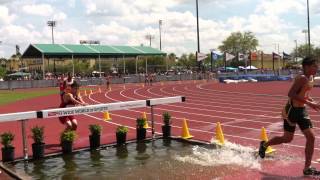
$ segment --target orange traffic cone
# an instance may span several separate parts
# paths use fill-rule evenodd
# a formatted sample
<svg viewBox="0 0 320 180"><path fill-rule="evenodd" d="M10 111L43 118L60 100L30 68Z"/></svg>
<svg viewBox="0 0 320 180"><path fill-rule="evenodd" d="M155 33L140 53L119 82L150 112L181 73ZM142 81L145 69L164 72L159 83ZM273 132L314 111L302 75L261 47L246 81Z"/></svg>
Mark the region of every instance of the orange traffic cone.
<svg viewBox="0 0 320 180"><path fill-rule="evenodd" d="M94 94L93 93L91 89L90 91L90 95Z"/></svg>
<svg viewBox="0 0 320 180"><path fill-rule="evenodd" d="M262 128L260 137L262 141L268 142L268 138L267 135L266 130L263 126ZM270 146L269 145L266 151L266 154L269 154L276 151L275 149L274 149Z"/></svg>
<svg viewBox="0 0 320 180"><path fill-rule="evenodd" d="M189 133L188 125L187 124L187 120L185 119L183 120L182 133L181 138L185 139L189 139L195 137L193 136Z"/></svg>
<svg viewBox="0 0 320 180"><path fill-rule="evenodd" d="M99 86L98 92L101 93L102 93L101 88Z"/></svg>
<svg viewBox="0 0 320 180"><path fill-rule="evenodd" d="M147 129L151 128L148 124L148 122L146 112L143 112L142 117L145 121L145 124L143 128Z"/></svg>
<svg viewBox="0 0 320 180"><path fill-rule="evenodd" d="M221 126L220 122L218 122L216 128L216 136L217 144L222 145L220 146L224 145L224 136Z"/></svg>
<svg viewBox="0 0 320 180"><path fill-rule="evenodd" d="M84 92L84 96L87 96L87 93L85 89Z"/></svg>
<svg viewBox="0 0 320 180"><path fill-rule="evenodd" d="M104 111L106 112L103 112L103 117L104 121L108 121L112 120L108 111Z"/></svg>

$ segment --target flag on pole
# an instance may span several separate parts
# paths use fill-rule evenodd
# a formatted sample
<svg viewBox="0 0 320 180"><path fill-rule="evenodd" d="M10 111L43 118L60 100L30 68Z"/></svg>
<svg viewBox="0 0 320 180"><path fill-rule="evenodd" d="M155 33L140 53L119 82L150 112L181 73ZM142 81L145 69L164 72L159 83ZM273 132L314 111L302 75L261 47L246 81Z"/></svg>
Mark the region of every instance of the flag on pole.
<svg viewBox="0 0 320 180"><path fill-rule="evenodd" d="M226 52L226 61L229 61L235 58L235 56Z"/></svg>
<svg viewBox="0 0 320 180"><path fill-rule="evenodd" d="M280 58L282 57L278 54L273 52L272 54L273 60Z"/></svg>
<svg viewBox="0 0 320 180"><path fill-rule="evenodd" d="M214 49L209 50L211 51L211 56L213 57L210 57L214 60L216 60L222 57L222 54Z"/></svg>
<svg viewBox="0 0 320 180"><path fill-rule="evenodd" d="M250 59L254 61L257 60L257 53L255 52L251 52L250 55Z"/></svg>
<svg viewBox="0 0 320 180"><path fill-rule="evenodd" d="M281 58L279 54L273 52L272 54L273 66L273 72L275 70L275 66L274 63L276 59L280 59Z"/></svg>
<svg viewBox="0 0 320 180"><path fill-rule="evenodd" d="M207 58L208 56L207 55L203 53L198 52L196 53L197 55L197 61L201 61Z"/></svg>
<svg viewBox="0 0 320 180"><path fill-rule="evenodd" d="M245 60L244 54L242 53L238 53L238 60L241 61Z"/></svg>
<svg viewBox="0 0 320 180"><path fill-rule="evenodd" d="M283 52L283 59L286 60L290 60L292 58L291 55L287 54L288 53Z"/></svg>

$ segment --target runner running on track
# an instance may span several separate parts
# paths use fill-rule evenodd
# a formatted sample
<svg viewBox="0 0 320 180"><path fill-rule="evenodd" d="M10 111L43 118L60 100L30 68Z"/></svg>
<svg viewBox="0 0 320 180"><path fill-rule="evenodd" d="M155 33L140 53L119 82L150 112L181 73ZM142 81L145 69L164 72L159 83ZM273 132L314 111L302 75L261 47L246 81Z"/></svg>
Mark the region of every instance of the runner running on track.
<svg viewBox="0 0 320 180"><path fill-rule="evenodd" d="M69 71L67 78L64 82L65 92L68 93L71 91L71 85L73 84L74 80L72 75Z"/></svg>
<svg viewBox="0 0 320 180"><path fill-rule="evenodd" d="M66 108L66 107L82 105L82 106L89 105L83 101L81 97L81 96L78 95L79 85L75 80L72 85L71 83L71 88L70 93L63 92L63 100L60 105L59 107L62 108ZM74 116L62 116L64 117L59 117L60 122L65 125L66 125L66 130L76 130L77 128L77 121Z"/></svg>
<svg viewBox="0 0 320 180"><path fill-rule="evenodd" d="M60 77L59 81L58 82L60 92L61 102L63 101L63 96L65 88L65 80L64 75L63 73Z"/></svg>
<svg viewBox="0 0 320 180"><path fill-rule="evenodd" d="M284 133L282 136L278 136L274 137L267 142L263 141L260 143L259 154L261 158L265 158L265 152L268 146L291 142L294 136L296 125L297 124L302 132L306 138L305 155L305 165L303 171L303 175L320 175L320 171L318 171L313 167L311 167L311 162L314 150L315 134L314 136L313 126L309 116L306 110L306 105L317 111L320 111L320 105L313 100L310 96L309 93L313 86L314 81L313 77L317 72L318 67L316 59L311 57L307 57L302 60L303 74L299 75L295 78L294 82L289 91L288 95L289 99L286 105L283 110L282 114L283 118L283 125Z"/></svg>

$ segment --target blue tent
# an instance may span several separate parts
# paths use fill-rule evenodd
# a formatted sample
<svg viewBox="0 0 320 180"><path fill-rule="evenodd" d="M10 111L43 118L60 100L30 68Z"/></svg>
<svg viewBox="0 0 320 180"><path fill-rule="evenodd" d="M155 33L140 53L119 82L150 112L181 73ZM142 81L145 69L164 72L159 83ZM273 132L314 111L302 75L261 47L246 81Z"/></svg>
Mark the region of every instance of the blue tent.
<svg viewBox="0 0 320 180"><path fill-rule="evenodd" d="M12 76L19 77L31 76L31 74L29 73L19 72L15 72L17 73L10 74L7 76L14 77Z"/></svg>

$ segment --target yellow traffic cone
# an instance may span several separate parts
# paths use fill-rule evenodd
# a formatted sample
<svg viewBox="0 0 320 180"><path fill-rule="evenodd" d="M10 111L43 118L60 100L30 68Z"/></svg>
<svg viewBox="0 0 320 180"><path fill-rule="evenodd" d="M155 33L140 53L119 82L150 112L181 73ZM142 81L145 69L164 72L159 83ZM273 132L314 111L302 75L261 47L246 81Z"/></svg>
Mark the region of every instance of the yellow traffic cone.
<svg viewBox="0 0 320 180"><path fill-rule="evenodd" d="M182 134L182 136L180 136L184 139L189 139L195 137L193 136L189 133L188 124L187 126L187 121L185 118L183 121Z"/></svg>
<svg viewBox="0 0 320 180"><path fill-rule="evenodd" d="M112 120L108 111L104 111L106 112L103 112L103 117L104 121L108 121Z"/></svg>
<svg viewBox="0 0 320 180"><path fill-rule="evenodd" d="M147 118L146 112L143 112L142 114L142 118L144 119L148 119Z"/></svg>
<svg viewBox="0 0 320 180"><path fill-rule="evenodd" d="M87 93L85 89L84 92L84 96L87 96Z"/></svg>
<svg viewBox="0 0 320 180"><path fill-rule="evenodd" d="M148 122L146 112L143 112L142 118L145 120L145 124L143 128L147 129L151 128L148 124Z"/></svg>
<svg viewBox="0 0 320 180"><path fill-rule="evenodd" d="M221 126L220 122L218 122L216 128L216 136L217 144L222 145L220 146L224 145L224 136Z"/></svg>
<svg viewBox="0 0 320 180"><path fill-rule="evenodd" d="M262 141L268 142L268 138L267 135L266 130L263 126L262 128L260 137ZM269 145L266 151L266 154L269 154L276 151L275 149L274 149L270 146Z"/></svg>

